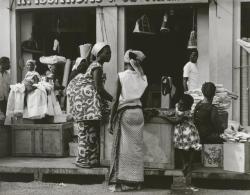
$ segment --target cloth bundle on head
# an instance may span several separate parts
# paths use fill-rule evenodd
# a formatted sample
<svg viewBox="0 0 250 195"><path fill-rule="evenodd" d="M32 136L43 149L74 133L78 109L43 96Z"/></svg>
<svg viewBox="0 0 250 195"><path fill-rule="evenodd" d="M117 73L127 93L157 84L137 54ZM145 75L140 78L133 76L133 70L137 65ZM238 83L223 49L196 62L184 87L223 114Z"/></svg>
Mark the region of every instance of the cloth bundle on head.
<svg viewBox="0 0 250 195"><path fill-rule="evenodd" d="M79 46L80 52L80 56L82 57L78 57L76 60L74 65L73 66L72 71L77 69L80 64L82 61L83 60L87 60L87 59L89 56L91 51L92 45L93 44L83 44L85 45L81 45Z"/></svg>
<svg viewBox="0 0 250 195"><path fill-rule="evenodd" d="M141 70L141 64L142 62L146 57L143 52L142 52L138 50L134 50L128 49L130 50L127 50L124 56L124 62L126 63L130 63L131 65L138 74L141 74L140 68ZM131 58L131 53L135 55L135 58Z"/></svg>
<svg viewBox="0 0 250 195"><path fill-rule="evenodd" d="M92 48L92 44L86 43L88 44L81 45L79 46L80 52L80 57L84 59L87 59L90 54Z"/></svg>
<svg viewBox="0 0 250 195"><path fill-rule="evenodd" d="M62 56L59 56L55 55L53 56L43 56L39 58L40 62L44 64L49 64L53 65L58 64L65 64L66 62L66 58Z"/></svg>
<svg viewBox="0 0 250 195"><path fill-rule="evenodd" d="M98 53L106 46L110 46L106 43L104 42L97 42L93 47L91 53L93 56L97 57Z"/></svg>

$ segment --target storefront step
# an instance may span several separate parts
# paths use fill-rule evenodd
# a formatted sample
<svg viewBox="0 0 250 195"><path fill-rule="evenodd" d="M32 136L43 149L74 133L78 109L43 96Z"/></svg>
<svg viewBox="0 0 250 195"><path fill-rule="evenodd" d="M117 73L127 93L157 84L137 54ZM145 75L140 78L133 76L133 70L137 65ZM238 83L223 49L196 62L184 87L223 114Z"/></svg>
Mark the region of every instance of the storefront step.
<svg viewBox="0 0 250 195"><path fill-rule="evenodd" d="M196 167L192 172L192 178L199 179L214 179L223 180L227 179L230 180L249 180L250 182L250 173L243 173L228 171L224 170L221 168L200 167Z"/></svg>
<svg viewBox="0 0 250 195"><path fill-rule="evenodd" d="M74 165L75 157L55 158L48 158L26 157L5 157L0 159L0 173L11 173L30 174L34 174L35 178L39 179L39 174L53 174L86 175L104 175L108 174L108 167L84 168L78 168ZM192 173L192 178L217 179L223 179L246 180L250 180L250 173L241 173L226 171L221 168L213 168L199 167L195 167ZM145 175L166 176L183 177L182 171L176 169L172 170L168 170L152 169L145 168Z"/></svg>
<svg viewBox="0 0 250 195"><path fill-rule="evenodd" d="M25 174L34 174L34 180L38 180L42 181L44 175L54 175L58 174L65 175L101 175L106 176L108 173L108 167L86 168L78 168L74 165L75 159L74 157L60 158L43 158L21 157L7 157L0 159L0 173ZM180 170L169 170L149 169L145 168L145 175L174 176L184 176Z"/></svg>

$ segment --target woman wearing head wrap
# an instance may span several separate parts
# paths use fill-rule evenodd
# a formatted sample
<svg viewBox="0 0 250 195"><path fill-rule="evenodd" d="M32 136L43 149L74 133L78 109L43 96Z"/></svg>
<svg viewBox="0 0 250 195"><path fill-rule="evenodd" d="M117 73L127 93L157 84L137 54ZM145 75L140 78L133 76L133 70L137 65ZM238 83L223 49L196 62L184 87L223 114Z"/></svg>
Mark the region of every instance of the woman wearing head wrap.
<svg viewBox="0 0 250 195"><path fill-rule="evenodd" d="M194 122L199 132L201 144L215 144L222 143L223 139L219 136L222 132L223 130L221 121L219 119L218 111L216 107L212 105L213 99L215 95L216 89L214 83L210 82L205 82L202 86L202 92L204 96L204 99L199 102L196 106L194 112Z"/></svg>
<svg viewBox="0 0 250 195"><path fill-rule="evenodd" d="M80 167L91 167L95 166L99 164L99 135L100 121L102 118L102 99L105 99L109 101L113 100L112 96L104 89L102 78L103 72L103 64L110 61L111 53L110 46L105 43L100 42L95 44L91 52L91 53L95 59L89 66L84 74L78 74L69 84L67 88L67 94L70 105L70 112L77 123L78 133L78 155L76 161L76 165Z"/></svg>
<svg viewBox="0 0 250 195"><path fill-rule="evenodd" d="M72 69L72 72L70 73L69 80L70 81L76 76L80 73L84 74L86 71L90 63L90 57L92 46L91 44L83 44L85 45L81 45L81 47L83 51L82 56L77 58L75 63Z"/></svg>
<svg viewBox="0 0 250 195"><path fill-rule="evenodd" d="M140 65L145 58L145 55L140 51L128 50L125 54L124 58L125 64L125 71L118 73L118 80L116 100L112 108L110 123L110 132L114 134L114 140L112 150L112 155L109 179L110 189L112 191L126 190L139 189L140 185L144 180L143 142L143 133L142 128L144 124L144 119L142 111L142 105L140 99L144 92L148 84L146 74L145 76Z"/></svg>

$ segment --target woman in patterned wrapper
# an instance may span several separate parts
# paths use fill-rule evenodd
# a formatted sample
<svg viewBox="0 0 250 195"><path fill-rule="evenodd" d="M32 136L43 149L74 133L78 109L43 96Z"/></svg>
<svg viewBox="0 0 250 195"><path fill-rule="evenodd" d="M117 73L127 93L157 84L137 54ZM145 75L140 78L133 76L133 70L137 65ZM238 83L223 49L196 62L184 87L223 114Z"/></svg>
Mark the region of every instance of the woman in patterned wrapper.
<svg viewBox="0 0 250 195"><path fill-rule="evenodd" d="M138 190L144 180L143 133L144 118L142 110L142 105L140 99L144 92L148 84L146 75L143 72L141 65L142 61L145 59L145 55L141 51L129 50L125 53L124 59L125 65L125 71L119 73L118 76L116 99L111 110L110 125L109 124L110 133L113 133L113 141L109 180L109 190L115 191Z"/></svg>
<svg viewBox="0 0 250 195"><path fill-rule="evenodd" d="M102 118L102 112L101 103L102 99L112 101L113 97L104 89L102 77L103 73L103 64L110 61L111 55L111 51L110 46L102 42L97 42L93 47L91 53L93 58L91 63L85 73L86 74L80 73L71 80L67 88L67 95L69 99L70 109L69 111L73 118L77 123L78 133L78 155L76 161L76 166L83 167L89 167L98 166L99 162L99 137L100 121Z"/></svg>

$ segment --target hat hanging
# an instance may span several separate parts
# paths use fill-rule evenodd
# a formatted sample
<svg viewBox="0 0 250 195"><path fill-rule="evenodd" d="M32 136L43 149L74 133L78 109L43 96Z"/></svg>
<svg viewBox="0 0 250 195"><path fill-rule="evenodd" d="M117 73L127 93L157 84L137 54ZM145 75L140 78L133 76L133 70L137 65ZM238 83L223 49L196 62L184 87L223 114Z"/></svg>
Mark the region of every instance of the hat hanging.
<svg viewBox="0 0 250 195"><path fill-rule="evenodd" d="M193 10L193 28L191 32L189 37L188 46L187 48L190 49L196 49L197 47L197 35L195 29L195 15L196 17L195 11L195 7Z"/></svg>
<svg viewBox="0 0 250 195"><path fill-rule="evenodd" d="M162 26L161 24L160 32L165 33L170 32L170 29L168 21L169 17L168 19L168 13L166 12L163 17Z"/></svg>
<svg viewBox="0 0 250 195"><path fill-rule="evenodd" d="M156 33L152 32L152 31L149 21L148 17L145 15L142 16L138 19L137 19L134 30L133 29L133 33L137 33L146 34L153 35Z"/></svg>

